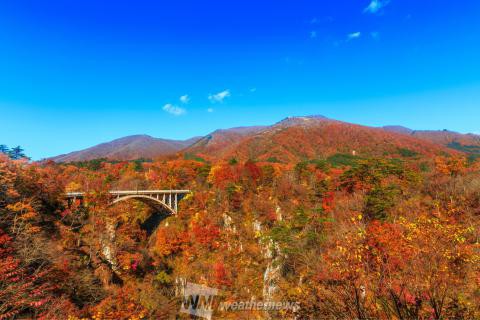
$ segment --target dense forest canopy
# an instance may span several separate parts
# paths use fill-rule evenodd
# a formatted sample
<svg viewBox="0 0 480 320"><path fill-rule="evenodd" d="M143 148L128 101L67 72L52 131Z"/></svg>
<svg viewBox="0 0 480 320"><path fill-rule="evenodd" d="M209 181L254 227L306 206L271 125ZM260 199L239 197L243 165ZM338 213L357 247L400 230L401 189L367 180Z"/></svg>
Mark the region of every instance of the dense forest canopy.
<svg viewBox="0 0 480 320"><path fill-rule="evenodd" d="M150 319L175 318L179 310L178 283L182 279L220 289L222 301L247 301L251 299L298 302L299 308L277 311L224 312L216 310L214 315L224 319L278 318L325 319L471 319L480 317L480 257L479 253L480 191L480 161L469 161L462 155L442 155L428 157L404 151L398 156L375 157L343 154L294 162L280 162L273 158L264 161L235 159L209 161L193 154L150 161L109 161L105 159L66 164L28 162L20 147L16 152L5 148L0 157L0 318L77 319ZM189 189L193 192L180 202L179 215L165 219L151 236L141 226L152 214L152 209L140 202L129 201L109 206L108 190L133 189ZM86 191L85 200L68 205L63 196L69 191Z"/></svg>

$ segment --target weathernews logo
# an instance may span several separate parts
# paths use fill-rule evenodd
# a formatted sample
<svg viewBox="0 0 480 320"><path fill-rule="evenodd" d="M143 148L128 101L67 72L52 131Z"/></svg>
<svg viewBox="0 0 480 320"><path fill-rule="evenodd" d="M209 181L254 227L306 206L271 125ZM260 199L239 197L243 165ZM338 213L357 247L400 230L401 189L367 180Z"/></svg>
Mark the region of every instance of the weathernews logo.
<svg viewBox="0 0 480 320"><path fill-rule="evenodd" d="M215 296L218 294L218 289L208 287L192 283L187 282L184 288L184 292L180 312L204 318L210 320L212 316L214 309L214 304L213 304Z"/></svg>
<svg viewBox="0 0 480 320"><path fill-rule="evenodd" d="M215 301L215 297L219 294L219 290L205 286L187 282L183 289L183 297L180 312L211 320L214 310L218 310L222 312L256 311L271 311L290 310L295 312L300 308L300 304L296 302L258 301L255 300L245 301L221 302Z"/></svg>

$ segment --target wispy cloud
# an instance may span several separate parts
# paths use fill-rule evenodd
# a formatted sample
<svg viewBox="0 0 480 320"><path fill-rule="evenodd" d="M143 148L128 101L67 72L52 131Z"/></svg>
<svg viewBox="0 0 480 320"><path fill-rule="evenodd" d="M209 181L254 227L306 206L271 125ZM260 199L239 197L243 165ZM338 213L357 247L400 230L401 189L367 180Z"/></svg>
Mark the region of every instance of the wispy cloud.
<svg viewBox="0 0 480 320"><path fill-rule="evenodd" d="M212 113L214 112L214 109L213 108L209 108L208 107L207 112Z"/></svg>
<svg viewBox="0 0 480 320"><path fill-rule="evenodd" d="M378 40L380 37L380 33L376 31L372 31L374 32L370 32L370 35L373 39Z"/></svg>
<svg viewBox="0 0 480 320"><path fill-rule="evenodd" d="M208 99L212 102L223 102L226 98L231 96L230 90L226 89L228 90L225 90L215 94L210 94L208 97Z"/></svg>
<svg viewBox="0 0 480 320"><path fill-rule="evenodd" d="M187 111L183 108L167 103L163 108L164 111L176 116L184 115L186 112Z"/></svg>
<svg viewBox="0 0 480 320"><path fill-rule="evenodd" d="M388 5L390 2L390 0L372 0L368 6L364 9L364 13L370 13L375 14L381 11L381 9Z"/></svg>
<svg viewBox="0 0 480 320"><path fill-rule="evenodd" d="M190 99L190 97L186 94L187 95L182 95L179 99L181 103L185 104L189 103Z"/></svg>
<svg viewBox="0 0 480 320"><path fill-rule="evenodd" d="M317 37L317 32L315 31L311 31L310 34L310 38L312 38L312 39Z"/></svg>
<svg viewBox="0 0 480 320"><path fill-rule="evenodd" d="M357 39L361 37L361 32L354 32L347 35L348 40L350 40Z"/></svg>
<svg viewBox="0 0 480 320"><path fill-rule="evenodd" d="M257 91L257 89L258 88L254 87L249 90L252 94L253 93Z"/></svg>

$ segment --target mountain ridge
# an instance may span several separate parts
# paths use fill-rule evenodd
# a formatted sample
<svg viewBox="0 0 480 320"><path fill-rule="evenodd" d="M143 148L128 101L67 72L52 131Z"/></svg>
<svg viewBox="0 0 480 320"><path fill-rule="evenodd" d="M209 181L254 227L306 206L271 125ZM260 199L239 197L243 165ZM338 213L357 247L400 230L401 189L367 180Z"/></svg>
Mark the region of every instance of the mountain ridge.
<svg viewBox="0 0 480 320"><path fill-rule="evenodd" d="M470 133L464 134L446 129L440 130L414 130L400 126L384 126L383 129L387 131L408 135L419 139L436 143L463 152L476 154L480 154L480 135Z"/></svg>
<svg viewBox="0 0 480 320"><path fill-rule="evenodd" d="M201 137L195 137L185 140L173 140L156 138L143 134L137 134L120 138L93 146L89 148L53 157L49 159L58 162L65 162L86 161L101 158L105 158L111 160L133 160L141 158L153 158L174 153L190 145Z"/></svg>
<svg viewBox="0 0 480 320"><path fill-rule="evenodd" d="M402 156L402 154L410 154L428 156L433 156L447 153L454 154L458 151L448 149L441 145L394 132L389 132L380 128L376 128L353 124L323 117L289 117L256 133L241 137L220 148L212 148L207 145L203 148L187 148L182 152L194 153L205 159L219 160L233 158L241 160L253 159L263 161L295 162L315 158L322 158L339 154L344 154L370 156Z"/></svg>
<svg viewBox="0 0 480 320"><path fill-rule="evenodd" d="M454 150L466 153L480 153L480 135L464 134L446 130L415 130L399 125L389 125L381 127L369 127L328 118L322 115L311 115L309 116L294 116L285 118L269 126L246 126L223 129L218 129L204 136L199 136L184 140L174 140L158 138L143 134L127 136L93 146L89 148L49 158L56 162L70 162L92 160L98 158L105 158L111 160L133 160L141 158L151 159L178 153L189 154L197 154L207 158L250 157L262 159L271 158L284 158L282 159L309 157L337 152L352 153L363 152L375 154L379 151L394 153L400 149L411 149L415 153L435 154L439 152L448 152ZM301 151L299 146L305 146L305 150Z"/></svg>

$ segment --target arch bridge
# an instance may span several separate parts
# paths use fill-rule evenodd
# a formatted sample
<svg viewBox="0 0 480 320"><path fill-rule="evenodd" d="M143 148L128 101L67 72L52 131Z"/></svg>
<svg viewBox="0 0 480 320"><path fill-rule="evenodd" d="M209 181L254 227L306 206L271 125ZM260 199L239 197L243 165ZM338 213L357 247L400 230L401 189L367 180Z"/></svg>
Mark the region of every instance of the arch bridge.
<svg viewBox="0 0 480 320"><path fill-rule="evenodd" d="M109 193L111 197L111 205L124 201L132 199L140 201L148 205L160 213L166 213L169 215L176 215L178 211L178 204L191 190L123 190L121 191L110 191ZM82 202L86 194L85 192L67 192L66 197L70 204L78 200Z"/></svg>

